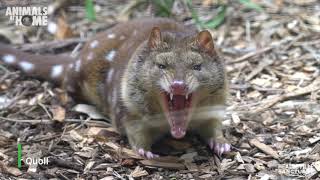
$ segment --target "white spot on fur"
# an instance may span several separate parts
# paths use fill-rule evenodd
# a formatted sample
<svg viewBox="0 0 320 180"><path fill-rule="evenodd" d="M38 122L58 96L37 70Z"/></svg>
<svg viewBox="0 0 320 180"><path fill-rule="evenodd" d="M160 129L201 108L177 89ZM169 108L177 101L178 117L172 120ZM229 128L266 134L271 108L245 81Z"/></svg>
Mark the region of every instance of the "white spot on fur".
<svg viewBox="0 0 320 180"><path fill-rule="evenodd" d="M73 62L72 64L71 62L68 66L69 69L72 69L74 66Z"/></svg>
<svg viewBox="0 0 320 180"><path fill-rule="evenodd" d="M107 37L110 39L111 39L115 38L115 34L114 33L110 33L110 35L109 33Z"/></svg>
<svg viewBox="0 0 320 180"><path fill-rule="evenodd" d="M34 69L34 64L31 63L26 61L21 61L19 64L19 65L23 71L28 72Z"/></svg>
<svg viewBox="0 0 320 180"><path fill-rule="evenodd" d="M96 48L97 47L99 43L98 40L95 40L91 42L90 45L91 48Z"/></svg>
<svg viewBox="0 0 320 180"><path fill-rule="evenodd" d="M106 57L106 60L111 61L109 62L113 61L114 58L116 54L116 51L115 50L111 50L108 54L107 52L105 59Z"/></svg>
<svg viewBox="0 0 320 180"><path fill-rule="evenodd" d="M56 65L52 67L51 72L51 78L55 78L59 77L62 73L63 71L63 67L64 69L63 65Z"/></svg>
<svg viewBox="0 0 320 180"><path fill-rule="evenodd" d="M90 52L87 57L88 60L92 60L94 55L93 52Z"/></svg>
<svg viewBox="0 0 320 180"><path fill-rule="evenodd" d="M108 72L107 77L107 82L108 84L111 83L114 71L114 69L110 69Z"/></svg>
<svg viewBox="0 0 320 180"><path fill-rule="evenodd" d="M120 35L120 40L124 40L125 38L126 37L122 35L121 37Z"/></svg>
<svg viewBox="0 0 320 180"><path fill-rule="evenodd" d="M14 63L16 61L16 57L14 55L8 54L6 55L4 55L3 58L2 58L5 63L10 64Z"/></svg>
<svg viewBox="0 0 320 180"><path fill-rule="evenodd" d="M58 28L56 23L52 22L49 22L47 28L48 32L52 33L50 34L55 34L56 33Z"/></svg>
<svg viewBox="0 0 320 180"><path fill-rule="evenodd" d="M81 60L80 59L76 61L75 64L75 71L78 72L80 71L81 64Z"/></svg>

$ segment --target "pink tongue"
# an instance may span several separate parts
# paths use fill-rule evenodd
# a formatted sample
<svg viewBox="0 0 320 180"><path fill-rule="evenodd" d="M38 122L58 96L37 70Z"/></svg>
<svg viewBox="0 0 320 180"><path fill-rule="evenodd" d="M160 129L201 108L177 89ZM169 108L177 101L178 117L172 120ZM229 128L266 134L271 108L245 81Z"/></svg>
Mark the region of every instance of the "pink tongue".
<svg viewBox="0 0 320 180"><path fill-rule="evenodd" d="M171 128L171 132L172 136L178 139L184 137L186 133L186 129L187 113L185 96L181 95L175 95L172 101L172 109L170 113L172 124Z"/></svg>

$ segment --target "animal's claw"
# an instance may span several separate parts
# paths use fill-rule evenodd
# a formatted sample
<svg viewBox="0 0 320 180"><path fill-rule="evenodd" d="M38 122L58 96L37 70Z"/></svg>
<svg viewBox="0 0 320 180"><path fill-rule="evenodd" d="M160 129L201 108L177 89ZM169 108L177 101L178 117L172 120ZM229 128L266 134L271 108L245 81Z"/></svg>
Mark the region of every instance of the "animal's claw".
<svg viewBox="0 0 320 180"><path fill-rule="evenodd" d="M142 148L139 148L137 151L139 155L148 159L151 159L159 157L159 155L155 154L150 151L147 151Z"/></svg>
<svg viewBox="0 0 320 180"><path fill-rule="evenodd" d="M231 145L227 143L220 143L212 139L210 139L209 142L210 149L214 151L213 152L219 156L221 156L223 154L231 151Z"/></svg>

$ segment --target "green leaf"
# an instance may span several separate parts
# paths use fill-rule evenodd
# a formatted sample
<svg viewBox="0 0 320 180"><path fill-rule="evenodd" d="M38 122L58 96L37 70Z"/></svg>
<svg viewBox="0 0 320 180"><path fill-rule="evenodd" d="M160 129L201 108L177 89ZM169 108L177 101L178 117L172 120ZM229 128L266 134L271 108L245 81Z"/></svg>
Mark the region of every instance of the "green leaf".
<svg viewBox="0 0 320 180"><path fill-rule="evenodd" d="M166 17L170 17L171 15L171 10L173 6L174 0L153 0L152 2L157 6L158 10L156 13L158 16Z"/></svg>
<svg viewBox="0 0 320 180"><path fill-rule="evenodd" d="M192 19L193 19L198 27L199 28L203 28L204 26L203 22L201 21L196 10L193 9L192 4L192 0L187 0L186 3L187 1L187 5L189 9L191 12Z"/></svg>
<svg viewBox="0 0 320 180"><path fill-rule="evenodd" d="M261 12L263 11L263 8L259 5L255 3L250 0L240 0L238 1L246 7L251 9L255 9L256 11Z"/></svg>
<svg viewBox="0 0 320 180"><path fill-rule="evenodd" d="M219 11L217 15L218 16L216 16L212 19L205 23L205 27L208 28L216 28L222 24L224 22L226 13L227 6L225 5L221 5L223 6L220 6L218 11Z"/></svg>
<svg viewBox="0 0 320 180"><path fill-rule="evenodd" d="M85 3L86 14L87 20L88 18L91 22L92 21L96 20L95 10L94 9L93 0L86 0Z"/></svg>

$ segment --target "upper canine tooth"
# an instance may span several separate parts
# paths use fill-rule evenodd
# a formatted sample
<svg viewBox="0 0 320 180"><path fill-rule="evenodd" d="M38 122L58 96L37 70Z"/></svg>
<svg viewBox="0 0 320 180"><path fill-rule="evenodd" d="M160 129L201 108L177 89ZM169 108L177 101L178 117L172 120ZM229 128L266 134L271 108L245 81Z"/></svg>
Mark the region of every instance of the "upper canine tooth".
<svg viewBox="0 0 320 180"><path fill-rule="evenodd" d="M173 94L171 92L170 94L170 100L174 99L173 98Z"/></svg>
<svg viewBox="0 0 320 180"><path fill-rule="evenodd" d="M188 100L188 94L186 94L185 97L186 100Z"/></svg>

